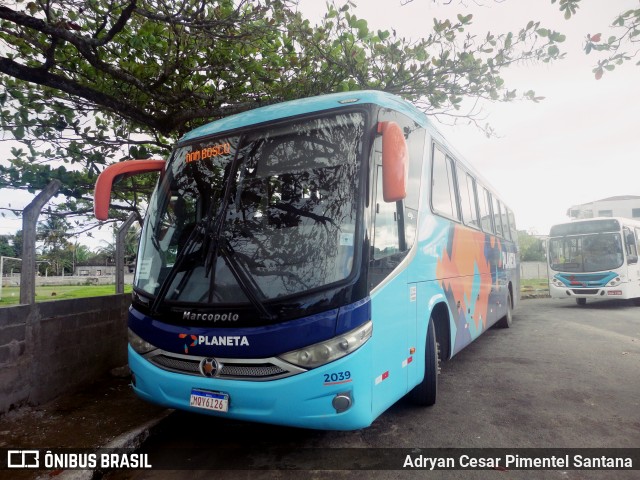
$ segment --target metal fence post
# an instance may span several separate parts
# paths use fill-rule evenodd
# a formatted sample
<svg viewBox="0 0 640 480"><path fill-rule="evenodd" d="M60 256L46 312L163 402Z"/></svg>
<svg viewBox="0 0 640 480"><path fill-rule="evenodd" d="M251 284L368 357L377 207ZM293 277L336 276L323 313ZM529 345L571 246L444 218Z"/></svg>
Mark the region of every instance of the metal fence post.
<svg viewBox="0 0 640 480"><path fill-rule="evenodd" d="M36 225L41 211L44 206L56 193L61 186L61 181L58 179L54 179L41 191L23 211L22 226L23 235L22 252L22 263L20 289L20 304L35 304L35 299L36 252L35 250L36 240Z"/></svg>
<svg viewBox="0 0 640 480"><path fill-rule="evenodd" d="M116 293L120 294L124 293L124 266L125 244L125 237L130 227L137 217L136 213L132 213L124 223L119 228L116 237Z"/></svg>

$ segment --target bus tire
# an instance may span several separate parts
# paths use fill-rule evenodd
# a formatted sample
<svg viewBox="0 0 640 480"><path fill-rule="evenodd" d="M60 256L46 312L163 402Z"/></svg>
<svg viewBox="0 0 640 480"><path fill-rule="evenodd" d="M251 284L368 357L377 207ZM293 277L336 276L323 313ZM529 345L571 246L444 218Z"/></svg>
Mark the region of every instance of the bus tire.
<svg viewBox="0 0 640 480"><path fill-rule="evenodd" d="M576 298L576 301L577 305L582 306L586 305L587 301L587 299L585 298Z"/></svg>
<svg viewBox="0 0 640 480"><path fill-rule="evenodd" d="M635 306L640 306L640 297L637 297L633 299L633 302Z"/></svg>
<svg viewBox="0 0 640 480"><path fill-rule="evenodd" d="M507 312L504 317L503 317L496 322L496 326L499 328L510 328L513 322L513 301L511 291L509 291L507 302Z"/></svg>
<svg viewBox="0 0 640 480"><path fill-rule="evenodd" d="M409 393L411 402L417 405L424 406L431 406L436 403L437 391L437 378L439 371L439 346L436 337L434 320L431 316L425 341L425 374L422 382L415 386L413 390Z"/></svg>

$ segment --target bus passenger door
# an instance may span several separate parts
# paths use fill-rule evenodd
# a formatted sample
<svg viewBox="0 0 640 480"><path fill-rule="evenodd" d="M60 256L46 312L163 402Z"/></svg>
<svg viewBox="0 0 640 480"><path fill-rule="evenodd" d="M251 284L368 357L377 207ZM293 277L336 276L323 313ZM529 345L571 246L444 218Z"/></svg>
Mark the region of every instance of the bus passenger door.
<svg viewBox="0 0 640 480"><path fill-rule="evenodd" d="M632 297L640 297L640 262L639 258L640 252L640 228L633 229L625 227L623 231L626 255L627 269L630 287L629 296Z"/></svg>
<svg viewBox="0 0 640 480"><path fill-rule="evenodd" d="M415 335L415 304L410 301L407 272L403 265L407 252L404 236L402 219L403 213L402 202L385 202L383 198L382 182L381 144L379 136L374 143L374 150L372 187L372 216L371 245L369 263L369 282L371 294L374 339L373 343L372 378L373 383L372 412L376 415L385 410L406 393L408 388L409 342L410 337Z"/></svg>
<svg viewBox="0 0 640 480"><path fill-rule="evenodd" d="M417 283L409 283L408 288L409 303L408 314L408 327L407 331L408 337L408 347L407 358L402 362L407 371L407 379L409 390L422 380L424 369L424 361L415 361L419 358L424 358L416 353L424 349L426 334L426 328L418 325L418 287Z"/></svg>

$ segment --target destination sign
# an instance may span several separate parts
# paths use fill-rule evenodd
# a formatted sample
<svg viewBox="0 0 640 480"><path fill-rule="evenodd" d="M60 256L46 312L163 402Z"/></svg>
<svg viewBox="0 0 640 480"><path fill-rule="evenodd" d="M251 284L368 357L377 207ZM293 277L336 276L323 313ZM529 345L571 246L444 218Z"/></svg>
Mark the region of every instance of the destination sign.
<svg viewBox="0 0 640 480"><path fill-rule="evenodd" d="M188 163L192 162L229 154L231 153L231 147L230 143L226 142L196 150L186 154L186 162Z"/></svg>

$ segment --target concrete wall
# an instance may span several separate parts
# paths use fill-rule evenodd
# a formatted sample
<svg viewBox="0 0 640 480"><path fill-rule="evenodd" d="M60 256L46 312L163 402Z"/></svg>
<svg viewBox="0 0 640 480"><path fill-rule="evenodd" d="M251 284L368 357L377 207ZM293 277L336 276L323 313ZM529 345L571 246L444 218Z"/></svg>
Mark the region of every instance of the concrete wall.
<svg viewBox="0 0 640 480"><path fill-rule="evenodd" d="M130 301L130 294L54 301L0 308L0 414L23 404L37 405L92 382L113 368L126 364L127 312Z"/></svg>
<svg viewBox="0 0 640 480"><path fill-rule="evenodd" d="M521 279L544 279L548 278L547 268L547 264L544 262L521 262Z"/></svg>

